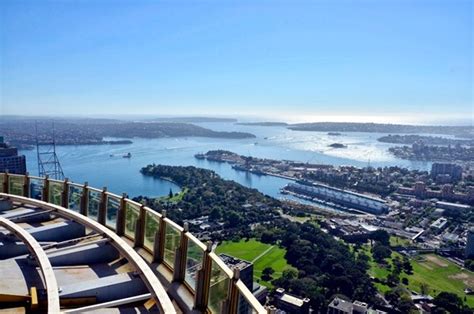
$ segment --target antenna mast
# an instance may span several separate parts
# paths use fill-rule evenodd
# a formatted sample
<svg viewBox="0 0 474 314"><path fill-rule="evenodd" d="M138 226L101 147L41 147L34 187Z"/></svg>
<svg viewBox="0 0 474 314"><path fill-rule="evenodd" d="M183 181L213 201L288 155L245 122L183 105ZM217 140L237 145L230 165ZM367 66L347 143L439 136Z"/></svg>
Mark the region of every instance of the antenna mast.
<svg viewBox="0 0 474 314"><path fill-rule="evenodd" d="M64 174L58 158L56 152L55 136L54 121L52 121L52 135L50 140L46 135L44 140L42 141L39 140L38 127L37 121L35 121L36 135L37 158L38 162L38 173L40 177L48 176L51 178L58 180L64 180Z"/></svg>

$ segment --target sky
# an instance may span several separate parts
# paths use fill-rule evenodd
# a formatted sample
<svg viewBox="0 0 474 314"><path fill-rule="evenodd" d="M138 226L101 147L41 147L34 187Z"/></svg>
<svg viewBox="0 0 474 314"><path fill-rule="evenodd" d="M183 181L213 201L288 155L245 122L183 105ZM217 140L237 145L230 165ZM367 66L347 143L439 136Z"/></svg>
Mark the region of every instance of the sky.
<svg viewBox="0 0 474 314"><path fill-rule="evenodd" d="M271 120L298 121L356 121L421 123L436 122L473 123L473 1L445 0L286 1L179 1L112 1L106 0L48 1L2 0L0 7L0 114L57 115L182 115L262 117Z"/></svg>

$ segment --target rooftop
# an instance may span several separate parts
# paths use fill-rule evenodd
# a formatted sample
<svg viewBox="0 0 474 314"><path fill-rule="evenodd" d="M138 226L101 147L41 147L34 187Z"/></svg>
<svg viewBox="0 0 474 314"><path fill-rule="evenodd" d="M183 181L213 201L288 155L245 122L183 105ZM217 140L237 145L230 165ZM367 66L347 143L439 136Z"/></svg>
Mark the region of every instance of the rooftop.
<svg viewBox="0 0 474 314"><path fill-rule="evenodd" d="M167 218L165 212L159 214L140 204L106 191L65 181L58 181L35 177L0 173L0 271L4 280L0 281L0 310L20 312L52 312L66 311L72 313L90 311L122 312L127 311L136 312L149 311L171 313L201 313L205 311L214 312L237 313L240 296L245 298L255 313L265 313L265 309L258 302L247 288L212 250L210 244L205 245L188 232L187 226L182 227Z"/></svg>
<svg viewBox="0 0 474 314"><path fill-rule="evenodd" d="M337 297L335 297L329 305L330 308L334 308L345 312L352 313L353 307L353 303L349 301L347 301Z"/></svg>

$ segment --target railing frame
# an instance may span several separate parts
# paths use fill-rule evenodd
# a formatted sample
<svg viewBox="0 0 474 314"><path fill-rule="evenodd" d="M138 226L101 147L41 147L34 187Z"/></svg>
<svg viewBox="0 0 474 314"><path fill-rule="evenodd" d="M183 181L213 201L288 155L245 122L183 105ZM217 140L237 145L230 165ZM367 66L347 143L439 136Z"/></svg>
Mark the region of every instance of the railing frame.
<svg viewBox="0 0 474 314"><path fill-rule="evenodd" d="M47 174L44 179L43 191L42 196L42 200L45 202L49 202L49 177Z"/></svg>
<svg viewBox="0 0 474 314"><path fill-rule="evenodd" d="M140 208L139 215L139 216L136 222L135 235L134 243L134 247L142 247L144 242L145 230L145 222L146 212L145 205L142 204Z"/></svg>
<svg viewBox="0 0 474 314"><path fill-rule="evenodd" d="M182 283L194 293L194 310L204 312L208 311L208 305L210 290L210 284L213 260L220 269L224 271L230 280L226 299L222 300L224 313L236 314L241 296L247 300L251 308L258 313L267 313L262 305L254 298L252 294L240 279L239 271L234 269L233 273L216 254L212 252L212 242L205 245L189 233L189 228L186 223L183 228L167 218L166 209L160 214L139 203L140 209L133 241L136 248L143 248L152 254L152 261L166 266L172 273L172 281ZM108 197L113 197L119 199L120 203L117 214L115 229L109 227L119 236L124 236L127 202L138 204L127 198L127 194L123 193L121 197L107 192L105 186L102 191L97 220L99 224L106 226ZM71 185L82 187L82 194L79 201L81 215L88 216L89 206L89 187L86 181L82 186L72 183L67 178L63 181L51 180L47 175L43 180L42 200L49 204L49 193L50 181L63 182L61 204L63 208L69 208L69 189ZM197 272L196 282L194 291L186 282L186 272L188 248L190 239L203 250L201 267ZM175 257L173 265L169 265L163 261L166 243L166 232L167 224L180 233L180 242L175 252ZM147 212L155 216L158 220L159 228L155 231L153 249L145 248L144 242ZM1 173L4 179L3 186L0 186L0 192L9 193L9 172ZM23 193L25 197L30 197L30 177L27 173L24 177Z"/></svg>
<svg viewBox="0 0 474 314"><path fill-rule="evenodd" d="M121 198L120 200L120 204L119 209L117 213L116 228L116 230L115 230L118 235L122 236L124 235L125 227L125 217L127 194L123 193Z"/></svg>
<svg viewBox="0 0 474 314"><path fill-rule="evenodd" d="M82 190L80 209L80 213L85 216L88 216L89 199L88 186L88 182L85 182L83 186L83 192Z"/></svg>
<svg viewBox="0 0 474 314"><path fill-rule="evenodd" d="M4 174L3 191L5 193L9 193L9 173L7 169Z"/></svg>
<svg viewBox="0 0 474 314"><path fill-rule="evenodd" d="M63 184L63 188L61 202L61 206L65 208L68 208L69 206L69 189L68 178L65 178Z"/></svg>
<svg viewBox="0 0 474 314"><path fill-rule="evenodd" d="M29 189L30 183L29 173L27 172L24 177L23 190L23 196L28 197L30 197L29 193Z"/></svg>
<svg viewBox="0 0 474 314"><path fill-rule="evenodd" d="M222 312L229 313L237 313L240 299L240 295L239 291L237 287L237 283L240 278L240 271L238 268L234 268L233 273L233 275L231 279L231 283L229 285L227 300L224 303L224 311Z"/></svg>
<svg viewBox="0 0 474 314"><path fill-rule="evenodd" d="M107 187L103 187L103 189L101 193L101 198L99 206L98 217L97 219L99 223L105 226L106 225L106 221L107 201Z"/></svg>
<svg viewBox="0 0 474 314"><path fill-rule="evenodd" d="M212 249L212 243L209 241L203 255L203 261L200 269L197 273L196 289L195 294L195 302L194 309L200 311L206 311L208 304L209 295L210 289L210 283L212 268L212 259L210 256Z"/></svg>
<svg viewBox="0 0 474 314"><path fill-rule="evenodd" d="M126 241L119 236L113 231L100 224L94 220L78 213L64 208L60 206L46 202L30 199L24 197L7 194L2 194L0 197L7 197L17 202L36 205L49 210L52 210L60 216L71 220L76 221L85 226L100 234L102 234L111 240L111 244L120 252L135 269L149 290L153 295L157 305L162 313L175 313L175 310L164 288L149 266L138 253L129 246Z"/></svg>
<svg viewBox="0 0 474 314"><path fill-rule="evenodd" d="M175 256L173 276L173 282L184 282L185 280L186 264L187 260L188 242L188 237L185 235L188 233L189 229L188 223L185 223L181 232L180 244L176 251Z"/></svg>

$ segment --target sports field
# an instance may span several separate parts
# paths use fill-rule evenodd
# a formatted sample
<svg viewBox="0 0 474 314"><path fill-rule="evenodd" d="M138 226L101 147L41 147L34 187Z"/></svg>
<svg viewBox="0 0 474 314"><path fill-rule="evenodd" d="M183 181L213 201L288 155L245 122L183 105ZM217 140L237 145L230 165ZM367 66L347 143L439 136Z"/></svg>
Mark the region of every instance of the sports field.
<svg viewBox="0 0 474 314"><path fill-rule="evenodd" d="M433 295L434 295L442 291L454 292L464 299L464 289L469 288L474 289L474 273L467 270L461 269L459 266L444 258L431 253L426 255L421 255L414 259L412 259L412 264L414 271L413 275L406 276L409 280L409 288L418 292L421 284L423 283L428 285ZM467 298L467 302L469 306L474 307L474 296L470 294Z"/></svg>
<svg viewBox="0 0 474 314"><path fill-rule="evenodd" d="M469 295L465 296L464 289L468 288L474 289L474 273L461 268L447 259L434 254L428 254L424 255L420 255L410 260L413 267L413 274L409 275L404 274L400 277L405 277L409 280L408 287L412 291L420 292L422 284L428 286L431 295L435 295L442 291L455 293L463 299L466 296L466 302L470 307L474 307L474 295ZM378 264L371 260L370 265L371 267L369 271L370 275L382 280L385 280L390 271L386 268ZM379 291L385 292L391 288L379 282L375 284ZM389 261L396 256L402 256L394 251L392 257Z"/></svg>
<svg viewBox="0 0 474 314"><path fill-rule="evenodd" d="M285 269L292 268L287 263L284 257L286 250L276 245L265 244L254 239L247 240L249 241L242 240L238 242L225 241L216 248L216 253L223 253L254 263L254 279L259 281L263 285L270 287L272 283L261 280L261 277L263 269L270 266L275 272L272 276L273 279L279 278Z"/></svg>

